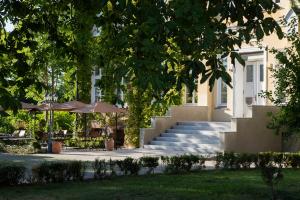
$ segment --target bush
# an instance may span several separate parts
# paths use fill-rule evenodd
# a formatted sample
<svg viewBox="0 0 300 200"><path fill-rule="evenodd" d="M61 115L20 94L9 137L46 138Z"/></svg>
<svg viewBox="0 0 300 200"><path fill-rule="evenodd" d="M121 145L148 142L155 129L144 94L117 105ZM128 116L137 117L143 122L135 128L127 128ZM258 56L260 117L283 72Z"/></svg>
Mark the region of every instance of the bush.
<svg viewBox="0 0 300 200"><path fill-rule="evenodd" d="M239 155L232 152L226 152L222 153L218 153L216 157L216 163L215 167L218 168L222 167L224 169L237 169L241 167L241 162L244 161L245 157L240 156Z"/></svg>
<svg viewBox="0 0 300 200"><path fill-rule="evenodd" d="M142 157L140 158L141 166L144 167L148 168L147 174L149 174L154 173L154 169L159 165L159 158L157 157Z"/></svg>
<svg viewBox="0 0 300 200"><path fill-rule="evenodd" d="M25 173L26 169L25 166L18 164L8 163L10 164L5 164L0 166L0 185L16 185L24 183L25 179L26 181Z"/></svg>
<svg viewBox="0 0 300 200"><path fill-rule="evenodd" d="M256 168L263 168L269 166L273 166L281 168L283 167L292 168L300 168L300 153L292 153L264 152L256 154L246 154L228 153L224 152L226 153L218 153L216 156L216 162L215 167L218 168L229 169L250 168L252 164L253 166L254 164Z"/></svg>
<svg viewBox="0 0 300 200"><path fill-rule="evenodd" d="M82 161L72 161L67 163L68 167L67 165L66 178L68 180L72 180L74 181L83 180L86 167L86 163Z"/></svg>
<svg viewBox="0 0 300 200"><path fill-rule="evenodd" d="M97 179L101 179L106 177L107 175L107 162L104 160L102 160L96 159L94 163L93 164L94 174L94 178Z"/></svg>
<svg viewBox="0 0 300 200"><path fill-rule="evenodd" d="M204 157L193 155L183 155L181 156L166 157L162 156L161 158L162 162L166 165L165 170L165 172L170 173L174 173L187 172L191 171L193 167L199 169L203 168L205 167L204 162L205 164L205 160Z"/></svg>
<svg viewBox="0 0 300 200"><path fill-rule="evenodd" d="M104 138L102 137L98 138L88 138L91 140L87 141L83 141L84 138L73 138L69 139L64 142L66 146L72 147L85 148L91 148L96 149L101 148L105 148L104 142Z"/></svg>
<svg viewBox="0 0 300 200"><path fill-rule="evenodd" d="M238 154L236 155L237 159L236 164L236 168L238 168L249 169L253 163L257 163L256 158L257 156L256 155L243 153L244 154Z"/></svg>
<svg viewBox="0 0 300 200"><path fill-rule="evenodd" d="M5 145L1 140L0 143L0 152L6 152Z"/></svg>
<svg viewBox="0 0 300 200"><path fill-rule="evenodd" d="M6 152L16 154L32 154L36 152L36 151L32 145L30 144L24 144L20 145L3 145L2 148L3 146L3 151Z"/></svg>
<svg viewBox="0 0 300 200"><path fill-rule="evenodd" d="M125 175L137 175L140 169L141 169L141 165L139 161L129 157L123 160L119 160L115 161L121 172L122 171L124 174Z"/></svg>
<svg viewBox="0 0 300 200"><path fill-rule="evenodd" d="M34 182L45 183L58 182L62 182L71 180L75 181L76 180L83 180L84 174L86 168L86 164L84 162L80 161L73 161L69 162L45 162L36 167L32 167L32 174L33 176L32 181Z"/></svg>
<svg viewBox="0 0 300 200"><path fill-rule="evenodd" d="M289 153L291 154L287 154L286 157L286 162L287 166L294 168L300 168L300 153Z"/></svg>

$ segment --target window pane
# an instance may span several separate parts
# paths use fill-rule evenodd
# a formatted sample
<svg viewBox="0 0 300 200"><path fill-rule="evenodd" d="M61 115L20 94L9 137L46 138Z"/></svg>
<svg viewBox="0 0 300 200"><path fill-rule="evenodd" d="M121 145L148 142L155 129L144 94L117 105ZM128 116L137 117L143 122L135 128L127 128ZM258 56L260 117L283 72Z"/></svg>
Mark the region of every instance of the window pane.
<svg viewBox="0 0 300 200"><path fill-rule="evenodd" d="M260 81L263 82L264 80L264 65L262 64L260 64Z"/></svg>
<svg viewBox="0 0 300 200"><path fill-rule="evenodd" d="M247 65L246 68L246 82L253 82L253 65Z"/></svg>
<svg viewBox="0 0 300 200"><path fill-rule="evenodd" d="M98 76L99 74L99 67L95 67L95 75Z"/></svg>
<svg viewBox="0 0 300 200"><path fill-rule="evenodd" d="M221 85L221 104L227 104L227 87L226 82L225 84L222 80Z"/></svg>

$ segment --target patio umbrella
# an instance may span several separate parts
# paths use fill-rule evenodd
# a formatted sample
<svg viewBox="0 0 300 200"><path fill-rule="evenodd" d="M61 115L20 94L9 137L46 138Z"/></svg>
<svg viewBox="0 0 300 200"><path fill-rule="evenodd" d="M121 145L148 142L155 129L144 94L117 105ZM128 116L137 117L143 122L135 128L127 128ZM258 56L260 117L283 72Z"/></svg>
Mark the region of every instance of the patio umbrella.
<svg viewBox="0 0 300 200"><path fill-rule="evenodd" d="M21 102L21 109L29 111L29 113L32 113L33 115L33 128L32 132L34 136L35 130L35 126L36 116L36 112L41 111L43 110L37 105L32 104L23 102Z"/></svg>
<svg viewBox="0 0 300 200"><path fill-rule="evenodd" d="M42 111L42 109L37 105L27 103L23 102L21 102L21 109L25 110L34 111Z"/></svg>
<svg viewBox="0 0 300 200"><path fill-rule="evenodd" d="M120 113L125 112L125 110L117 107L117 106L110 104L106 102L96 102L93 106L93 112L98 113Z"/></svg>
<svg viewBox="0 0 300 200"><path fill-rule="evenodd" d="M74 100L75 101L71 101L63 103L57 104L53 106L53 110L60 111L69 111L71 110L80 108L85 107L90 104L86 104L82 102Z"/></svg>
<svg viewBox="0 0 300 200"><path fill-rule="evenodd" d="M115 113L116 117L115 115L116 128L115 131L116 129L116 133L117 135L118 121L118 113L124 113L127 111L124 109L118 108L117 106L110 104L106 102L96 102L93 107L93 112L98 113Z"/></svg>
<svg viewBox="0 0 300 200"><path fill-rule="evenodd" d="M84 129L85 139L86 141L87 133L87 114L92 113L93 113L93 106L89 104L85 104L87 105L84 107L79 108L71 110L70 112L77 113L79 113L83 114L84 118Z"/></svg>
<svg viewBox="0 0 300 200"><path fill-rule="evenodd" d="M80 113L84 113L86 115L88 113L116 113L116 133L117 131L117 115L118 113L122 113L126 112L126 110L119 108L114 105L110 104L106 102L96 102L96 103L89 105L86 106L81 108L72 110L71 112Z"/></svg>

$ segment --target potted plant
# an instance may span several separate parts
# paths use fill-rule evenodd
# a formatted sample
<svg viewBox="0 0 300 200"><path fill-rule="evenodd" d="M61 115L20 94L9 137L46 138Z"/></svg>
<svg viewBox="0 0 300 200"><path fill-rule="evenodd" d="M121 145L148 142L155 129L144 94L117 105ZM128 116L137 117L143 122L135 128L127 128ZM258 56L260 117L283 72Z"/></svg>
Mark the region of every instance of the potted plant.
<svg viewBox="0 0 300 200"><path fill-rule="evenodd" d="M110 127L106 126L104 130L105 136L104 141L105 145L105 149L108 151L113 151L114 147L114 144L113 133Z"/></svg>

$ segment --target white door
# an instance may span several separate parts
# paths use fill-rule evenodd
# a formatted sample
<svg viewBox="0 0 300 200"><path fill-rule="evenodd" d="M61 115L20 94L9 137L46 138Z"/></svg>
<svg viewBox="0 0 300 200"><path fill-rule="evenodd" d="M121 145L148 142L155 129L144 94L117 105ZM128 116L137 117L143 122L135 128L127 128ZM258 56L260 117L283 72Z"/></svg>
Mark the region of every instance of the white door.
<svg viewBox="0 0 300 200"><path fill-rule="evenodd" d="M264 66L262 61L248 61L245 66L244 69L244 89L243 93L244 105L244 112L243 117L251 117L251 110L252 112L251 106L254 105L263 105L264 103L264 99L259 96L259 94L264 88L264 83L265 79L264 74Z"/></svg>

